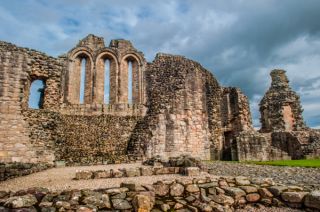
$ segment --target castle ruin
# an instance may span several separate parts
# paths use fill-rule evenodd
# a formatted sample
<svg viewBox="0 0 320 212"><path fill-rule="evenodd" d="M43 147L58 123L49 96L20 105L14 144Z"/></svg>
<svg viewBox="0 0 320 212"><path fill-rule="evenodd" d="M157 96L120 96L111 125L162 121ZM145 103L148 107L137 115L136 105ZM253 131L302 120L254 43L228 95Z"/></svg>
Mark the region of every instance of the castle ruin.
<svg viewBox="0 0 320 212"><path fill-rule="evenodd" d="M4 42L0 43L0 162L53 163L57 161L65 161L67 165L112 163L152 157L158 155L169 157L188 154L207 160L256 160L295 159L307 157L316 157L320 155L320 132L307 127L303 120L299 97L290 87L284 70L275 70L271 72L272 84L260 103L261 120L262 126L260 131L254 131L248 100L239 88L221 86L212 73L204 68L198 63L184 57L159 53L151 64L146 61L142 52L135 49L129 40L112 40L107 48L102 37L88 35L66 54L55 58L31 49L23 48ZM30 87L38 79L44 84L38 109L29 108ZM84 94L81 98L81 81L84 81ZM105 86L109 86L109 92L106 96Z"/></svg>

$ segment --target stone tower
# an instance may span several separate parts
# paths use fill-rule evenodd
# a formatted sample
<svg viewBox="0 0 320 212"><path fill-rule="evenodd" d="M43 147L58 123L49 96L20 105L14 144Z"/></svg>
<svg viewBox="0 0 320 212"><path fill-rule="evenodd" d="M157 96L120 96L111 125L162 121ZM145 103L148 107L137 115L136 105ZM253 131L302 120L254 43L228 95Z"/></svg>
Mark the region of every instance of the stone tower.
<svg viewBox="0 0 320 212"><path fill-rule="evenodd" d="M302 115L303 110L300 103L300 99L298 95L293 91L289 85L289 81L284 70L275 69L270 73L272 80L271 86L264 96L260 103L261 122L262 126L261 128L261 132L288 131L295 131L302 130L306 128Z"/></svg>

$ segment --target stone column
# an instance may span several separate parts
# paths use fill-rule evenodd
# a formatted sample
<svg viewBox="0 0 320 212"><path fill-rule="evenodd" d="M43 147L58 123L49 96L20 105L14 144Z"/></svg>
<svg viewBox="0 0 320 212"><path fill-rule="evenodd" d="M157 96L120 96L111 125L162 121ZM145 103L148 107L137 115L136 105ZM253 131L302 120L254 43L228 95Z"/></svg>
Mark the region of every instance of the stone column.
<svg viewBox="0 0 320 212"><path fill-rule="evenodd" d="M92 103L93 91L93 78L92 61L88 58L86 58L85 71L85 84L84 99L84 103L86 104L90 104Z"/></svg>

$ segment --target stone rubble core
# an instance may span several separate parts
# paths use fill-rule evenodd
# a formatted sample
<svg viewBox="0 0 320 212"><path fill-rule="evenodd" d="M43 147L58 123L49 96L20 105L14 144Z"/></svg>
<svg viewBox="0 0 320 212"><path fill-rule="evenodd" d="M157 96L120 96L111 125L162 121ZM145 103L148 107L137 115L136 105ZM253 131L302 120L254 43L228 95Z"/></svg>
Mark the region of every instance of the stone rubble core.
<svg viewBox="0 0 320 212"><path fill-rule="evenodd" d="M248 99L239 88L221 86L212 74L198 63L181 56L158 53L153 62L147 62L142 52L136 50L130 41L120 39L114 40L106 47L103 38L92 35L88 35L66 54L55 58L31 49L18 47L12 44L0 41L0 162L42 163L74 165L83 165L127 162L149 158L159 155L166 158L187 154L198 157L203 160L258 160L311 158L320 156L320 131L310 129L304 124L299 97L289 86L288 80L283 70L271 71L272 85L260 103L262 128L258 133L253 129ZM41 80L45 85L39 103L40 109L31 109L28 105L31 84L36 80ZM85 71L83 102L80 97L81 77L81 70ZM109 100L105 102L104 85L109 85ZM106 81L106 67L109 72L109 82ZM133 84L127 85L131 77ZM132 99L128 99L132 91Z"/></svg>
<svg viewBox="0 0 320 212"><path fill-rule="evenodd" d="M239 177L213 177L160 181L150 185L136 184L129 181L122 183L120 187L115 188L92 190L87 189L81 190L68 190L51 192L45 188L32 188L15 192L4 191L0 191L0 211L7 211L75 211L121 210L126 211L199 211L234 211L234 209L243 208L249 205L257 206L262 205L267 206L299 208L314 211L320 210L320 191L306 191L299 187L295 186L276 185L270 178L257 178L249 179L245 177L237 176Z"/></svg>

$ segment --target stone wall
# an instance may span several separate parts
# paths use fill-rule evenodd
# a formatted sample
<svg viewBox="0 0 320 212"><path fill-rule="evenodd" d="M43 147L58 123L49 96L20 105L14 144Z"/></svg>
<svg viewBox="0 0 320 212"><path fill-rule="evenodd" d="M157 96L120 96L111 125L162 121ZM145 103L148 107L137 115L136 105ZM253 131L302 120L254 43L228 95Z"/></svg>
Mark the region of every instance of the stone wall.
<svg viewBox="0 0 320 212"><path fill-rule="evenodd" d="M312 158L314 155L314 157L319 156L320 138L320 134L315 131L293 131L291 132L276 132L272 133L272 146L280 150L285 152L289 155L291 159L302 159L308 156Z"/></svg>
<svg viewBox="0 0 320 212"><path fill-rule="evenodd" d="M243 94L239 88L231 87L226 87L228 88L223 88L223 100L221 101L222 115L222 120L223 126L225 131L231 131L235 134L239 132L253 130L251 113L248 98Z"/></svg>
<svg viewBox="0 0 320 212"><path fill-rule="evenodd" d="M236 149L232 150L236 153L237 157L233 158L233 160L246 161L252 161L256 160L260 161L273 160L289 160L294 159L315 158L319 157L320 143L320 133L316 130L311 130L307 131L280 131L269 133L247 132L240 133L237 137L237 142Z"/></svg>
<svg viewBox="0 0 320 212"><path fill-rule="evenodd" d="M133 136L130 141L129 149L129 153L132 154L150 157L156 155L160 155L164 157L170 157L182 154L187 154L196 155L203 159L210 159L210 152L212 153L215 148L219 150L222 137L221 132L220 109L221 92L219 85L212 75L197 63L180 56L175 56L162 54L158 54L153 63L148 65L146 75L147 83L147 105L148 109L146 115L141 122L137 125Z"/></svg>
<svg viewBox="0 0 320 212"><path fill-rule="evenodd" d="M71 190L50 192L47 188L33 188L16 192L0 191L0 211L63 211L67 210L78 211L88 211L92 212L100 210L143 211L231 211L242 208L254 210L255 205L260 204L260 207L288 207L305 209L311 211L315 211L320 210L320 191L307 191L302 188L295 186L276 185L271 179L250 179L243 177L231 177L223 178L215 177L209 178L188 178L164 181L159 181L151 185L137 184L130 182L123 182L120 187L116 188L93 190ZM275 208L270 209L266 208L266 210L279 209Z"/></svg>
<svg viewBox="0 0 320 212"><path fill-rule="evenodd" d="M249 131L249 132L253 131L252 120L251 115L248 98L243 94L239 88L229 87L223 89L221 107L222 124L224 132L223 146L222 155L222 160L237 160L237 155L236 138L238 134L244 131Z"/></svg>
<svg viewBox="0 0 320 212"><path fill-rule="evenodd" d="M137 121L139 121L139 117L129 116L114 116L110 115L92 116L66 115L60 116L60 121L55 132L57 136L55 146L55 152L56 160L64 160L70 165L81 164L83 165L122 162L126 162L126 153L129 139Z"/></svg>
<svg viewBox="0 0 320 212"><path fill-rule="evenodd" d="M63 161L68 165L83 165L122 162L127 161L126 152L129 138L139 117L132 116L94 115L89 116L73 115L63 115L59 113L46 110L29 110L24 112L24 116L28 121L30 132L29 138L33 146L33 150L38 161L42 160L51 163L54 161Z"/></svg>
<svg viewBox="0 0 320 212"><path fill-rule="evenodd" d="M37 164L31 163L21 163L15 162L13 163L0 163L0 181L3 181L17 177L23 176L42 171L52 167L52 165L51 164L41 163L35 163Z"/></svg>
<svg viewBox="0 0 320 212"><path fill-rule="evenodd" d="M45 55L30 49L15 47L17 46L4 42L0 42L0 127L0 161L7 162L15 161L20 162L46 162L37 159L36 153L30 140L29 136L31 132L25 119L22 113L23 110L27 109L30 85L33 80L40 79L44 80L46 84L46 87L44 95L45 99L43 106L45 108L57 108L61 102L60 87L60 82L61 66L57 59Z"/></svg>
<svg viewBox="0 0 320 212"><path fill-rule="evenodd" d="M232 147L232 160L247 161L265 161L270 159L270 153L271 135L269 134L261 134L254 131L249 131L251 132L243 132L239 134L236 138L236 145Z"/></svg>
<svg viewBox="0 0 320 212"><path fill-rule="evenodd" d="M58 58L54 58L30 49L18 47L9 43L0 42L0 158L1 162L10 162L14 161L28 163L52 163L56 160L64 160L70 165L121 161L125 160L125 156L127 145L131 132L140 116L144 114L146 109L142 104L144 100L144 84L143 80L144 62L143 54L137 51L128 40L112 40L109 48L105 48L103 39L89 35L67 54ZM117 63L125 58L132 60L139 61L139 67L133 71L133 79L134 89L133 96L135 104L130 104L126 101L120 102L118 95L128 95L128 82L121 82L122 87L127 91L122 91L117 88L110 88L114 101L109 104L102 102L104 82L96 84L96 80L104 80L104 76L95 75L96 68L95 64L110 51L116 55ZM69 104L68 98L76 93L68 93L70 86L79 92L80 85L76 77L70 79L70 71L74 72L70 63L74 56L80 54L83 49L87 50L92 60L91 72L86 74L86 100L88 104ZM42 80L45 84L42 108L38 110L30 109L28 105L31 84L35 80ZM97 67L97 74L102 71L104 75L103 67ZM127 70L121 68L121 73L127 75ZM88 97L88 93L96 92L95 96ZM119 75L113 80L120 82ZM118 75L120 73L120 69L115 73L109 73ZM73 123L77 121L78 125Z"/></svg>

